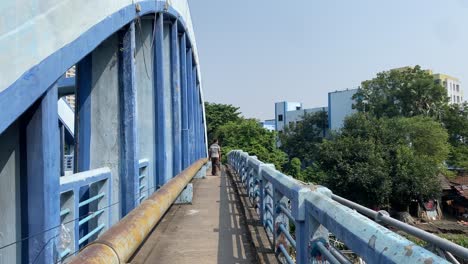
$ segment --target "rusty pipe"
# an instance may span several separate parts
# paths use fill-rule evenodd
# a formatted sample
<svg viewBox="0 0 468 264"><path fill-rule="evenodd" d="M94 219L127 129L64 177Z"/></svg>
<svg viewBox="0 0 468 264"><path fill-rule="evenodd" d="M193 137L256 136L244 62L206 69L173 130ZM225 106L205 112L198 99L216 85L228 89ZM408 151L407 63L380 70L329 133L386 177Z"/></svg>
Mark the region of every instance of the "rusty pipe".
<svg viewBox="0 0 468 264"><path fill-rule="evenodd" d="M171 180L117 223L109 229L96 240L84 248L81 252L71 259L70 264L99 264L126 263L135 252L150 232L173 203L186 186L207 161L207 158L198 160Z"/></svg>

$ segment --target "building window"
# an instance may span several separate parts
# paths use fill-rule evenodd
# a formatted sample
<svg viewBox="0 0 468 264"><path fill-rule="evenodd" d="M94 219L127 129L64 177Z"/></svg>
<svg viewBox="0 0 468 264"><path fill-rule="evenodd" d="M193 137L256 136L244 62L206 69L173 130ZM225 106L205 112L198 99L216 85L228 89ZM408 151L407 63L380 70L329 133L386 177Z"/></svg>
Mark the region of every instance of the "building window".
<svg viewBox="0 0 468 264"><path fill-rule="evenodd" d="M283 121L283 115L281 114L279 115L278 116L278 121Z"/></svg>
<svg viewBox="0 0 468 264"><path fill-rule="evenodd" d="M459 91L460 87L458 83L456 86L456 91L459 92L460 90Z"/></svg>
<svg viewBox="0 0 468 264"><path fill-rule="evenodd" d="M301 107L300 106L296 106L296 110L301 110Z"/></svg>

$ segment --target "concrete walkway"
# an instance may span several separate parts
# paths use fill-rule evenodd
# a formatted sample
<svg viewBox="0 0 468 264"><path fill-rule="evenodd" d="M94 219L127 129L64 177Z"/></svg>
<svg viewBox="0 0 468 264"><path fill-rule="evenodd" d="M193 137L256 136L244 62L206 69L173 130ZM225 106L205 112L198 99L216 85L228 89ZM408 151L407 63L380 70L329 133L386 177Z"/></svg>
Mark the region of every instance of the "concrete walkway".
<svg viewBox="0 0 468 264"><path fill-rule="evenodd" d="M194 188L194 197L192 205L175 205L171 208L134 257L130 263L191 263L201 263L205 264L216 263L255 263L250 242L247 238L247 230L240 212L240 206L230 180L223 171L222 176L214 176L208 175L206 179L197 179L193 180Z"/></svg>

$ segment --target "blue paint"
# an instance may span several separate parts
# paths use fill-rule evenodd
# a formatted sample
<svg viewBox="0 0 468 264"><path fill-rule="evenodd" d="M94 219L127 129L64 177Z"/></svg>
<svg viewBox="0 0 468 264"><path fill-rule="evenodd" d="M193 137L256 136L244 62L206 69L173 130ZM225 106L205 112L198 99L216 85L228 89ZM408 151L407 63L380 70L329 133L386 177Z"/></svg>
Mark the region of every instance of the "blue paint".
<svg viewBox="0 0 468 264"><path fill-rule="evenodd" d="M194 90L192 78L193 78L192 65L193 65L192 60L192 50L193 49L189 48L186 53L186 60L187 60L186 64L187 80L187 91L188 113L188 164L192 164L194 160L192 151L194 142L193 131L194 124L193 109L194 109L193 102L193 96Z"/></svg>
<svg viewBox="0 0 468 264"><path fill-rule="evenodd" d="M59 98L63 96L68 95L74 94L75 90L75 77L65 78L65 76L62 76L57 82Z"/></svg>
<svg viewBox="0 0 468 264"><path fill-rule="evenodd" d="M192 60L193 64L192 71L192 106L193 124L191 133L193 140L193 142L191 150L192 159L192 163L196 161L197 160L196 153L196 149L197 137L196 132L197 122L197 118L196 114L197 108L196 98L197 94L197 86L196 84L197 74L195 62Z"/></svg>
<svg viewBox="0 0 468 264"><path fill-rule="evenodd" d="M139 172L138 159L137 116L137 92L135 72L135 23L131 22L124 30L119 32L121 45L119 55L119 85L121 140L120 162L121 204L121 217L125 216L136 206L137 202L135 198L138 192L138 187L139 183L138 178Z"/></svg>
<svg viewBox="0 0 468 264"><path fill-rule="evenodd" d="M89 211L83 211L80 215L79 200L78 198L82 189L88 189L90 185L103 184L102 190L108 194L103 197L105 205L102 205L97 208L103 208L111 204L112 183L112 176L109 168L101 168L99 169L91 170L67 176L62 177L62 182L60 182L60 193L70 193L75 198L73 201L73 208L66 208L74 213L71 214L81 219L83 216L87 215ZM79 249L80 229L79 221L74 221L71 229L73 233L73 242L69 246L69 247L73 253ZM99 215L99 218L104 218L103 222L108 226L110 226L111 220L111 207L104 209L104 213ZM85 232L82 232L81 237L85 236L89 233ZM71 178L74 180L69 180L66 178ZM62 219L66 221L68 219Z"/></svg>
<svg viewBox="0 0 468 264"><path fill-rule="evenodd" d="M91 120L91 101L92 79L92 54L89 54L78 63L76 67L76 95L75 102L76 106L75 115L75 129L76 143L74 155L75 155L75 172L85 171L90 169Z"/></svg>
<svg viewBox="0 0 468 264"><path fill-rule="evenodd" d="M181 124L182 132L182 169L186 168L190 165L189 158L189 117L188 94L188 85L187 62L187 55L186 51L187 47L187 40L186 35L187 34L183 33L180 39L180 62L181 84L181 116L182 120Z"/></svg>
<svg viewBox="0 0 468 264"><path fill-rule="evenodd" d="M156 120L155 124L156 130L156 163L155 167L156 177L156 185L160 186L164 185L167 172L166 163L166 136L164 122L165 124L166 111L164 104L164 81L165 83L163 67L164 62L163 53L164 48L163 33L163 23L164 19L163 14L159 13L156 20L155 30L154 59L155 67L154 65L155 88L155 97Z"/></svg>
<svg viewBox="0 0 468 264"><path fill-rule="evenodd" d="M181 113L181 92L180 77L180 59L179 55L180 51L179 46L178 27L178 23L176 20L171 27L171 57L172 79L172 96L173 118L173 172L174 176L179 174L182 170L182 150Z"/></svg>
<svg viewBox="0 0 468 264"><path fill-rule="evenodd" d="M28 221L28 230L29 234L41 234L28 240L29 253L28 262L43 263L53 263L57 254L53 238L58 234L58 229L53 229L49 232L41 233L43 230L47 230L60 224L60 212L59 189L60 167L59 163L60 151L57 106L57 86L53 85L46 93L35 107L33 115L26 125L27 185Z"/></svg>
<svg viewBox="0 0 468 264"><path fill-rule="evenodd" d="M148 14L158 12L165 12L166 15L177 18L182 25L186 25L184 19L176 10L171 7L166 8L166 1L158 0L149 0L138 2L142 10L137 14L135 10L135 6L131 4L108 16L100 22L81 34L78 38L52 54L39 63L28 70L12 84L0 93L0 104L3 110L0 122L0 134L26 110L54 83L71 67L81 60L101 43L115 32L138 17ZM187 31L186 26L183 30Z"/></svg>

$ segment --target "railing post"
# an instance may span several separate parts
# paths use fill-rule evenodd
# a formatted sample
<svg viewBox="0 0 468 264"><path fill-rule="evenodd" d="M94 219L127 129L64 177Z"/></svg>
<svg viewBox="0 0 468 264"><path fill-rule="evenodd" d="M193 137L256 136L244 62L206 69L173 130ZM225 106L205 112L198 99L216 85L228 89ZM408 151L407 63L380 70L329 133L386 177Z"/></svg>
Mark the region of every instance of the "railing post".
<svg viewBox="0 0 468 264"><path fill-rule="evenodd" d="M302 232L303 236L301 236L301 243L307 243L302 245L302 247L305 251L306 257L309 256L313 259L319 257L323 260L323 256L319 249L319 243L322 243L327 248L329 241L329 231L316 219L310 215L305 217L305 221ZM331 191L324 187L316 186L315 192L320 193L329 199L331 196ZM304 193L302 197L302 207L304 211L304 215L306 211L304 201L304 197L306 193ZM302 235L299 232L298 235ZM308 261L305 257L304 259Z"/></svg>

